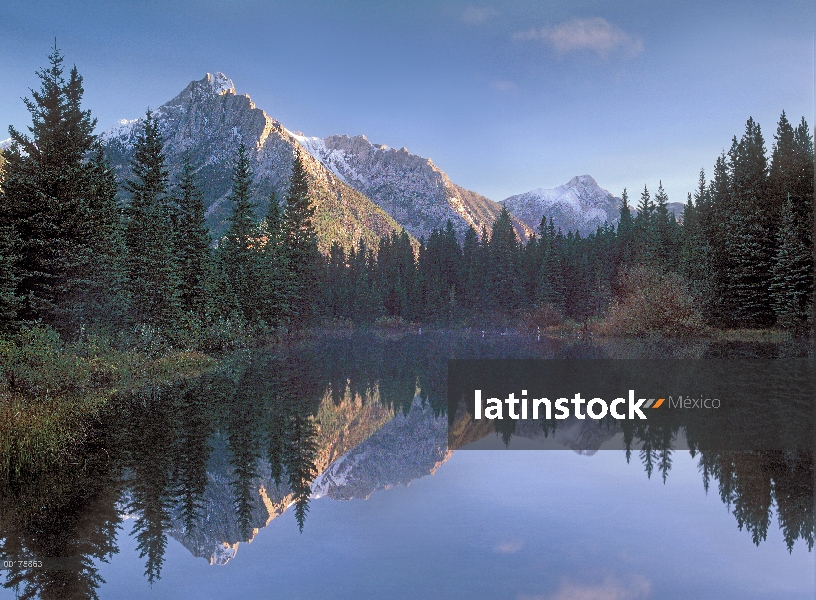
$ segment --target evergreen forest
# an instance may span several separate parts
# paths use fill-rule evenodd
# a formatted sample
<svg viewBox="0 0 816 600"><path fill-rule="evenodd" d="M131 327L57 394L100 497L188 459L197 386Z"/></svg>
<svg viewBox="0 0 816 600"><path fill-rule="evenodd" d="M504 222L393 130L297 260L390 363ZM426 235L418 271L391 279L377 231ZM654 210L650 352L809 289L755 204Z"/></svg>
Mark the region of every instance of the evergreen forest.
<svg viewBox="0 0 816 600"><path fill-rule="evenodd" d="M149 109L141 123L129 180L116 182L89 110L82 108L83 80L74 66L68 73L55 46L47 67L37 73L41 86L25 102L33 120L27 134L10 127L11 145L2 155L0 187L0 328L9 333L37 323L54 329L67 340L95 330L124 343L210 350L230 348L256 336L285 334L320 325L380 324L544 329L566 323L582 323L600 333L694 335L715 328L782 328L805 332L813 322L813 140L804 117L797 125L781 113L769 152L759 124L749 117L744 130L715 161L711 180L701 169L698 188L688 196L681 223L670 212L662 183L653 193L645 185L636 201L624 188L618 223L605 225L589 236L557 230L545 214L536 233L524 241L515 232L506 208L489 228L469 229L460 240L449 221L424 239L414 240L403 230L381 238L377 246L332 244L327 256L318 251L308 177L299 153L295 158L288 192L283 199L272 195L265 219L256 220L252 198L251 149L241 145L233 161L231 212L225 236L213 240L204 223L204 209L195 171L188 162L177 174L168 172L159 125Z"/></svg>

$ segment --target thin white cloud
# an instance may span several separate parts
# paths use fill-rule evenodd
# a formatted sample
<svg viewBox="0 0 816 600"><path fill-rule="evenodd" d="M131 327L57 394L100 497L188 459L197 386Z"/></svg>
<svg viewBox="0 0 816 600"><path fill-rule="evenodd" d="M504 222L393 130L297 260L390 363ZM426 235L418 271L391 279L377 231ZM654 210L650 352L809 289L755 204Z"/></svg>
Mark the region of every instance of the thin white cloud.
<svg viewBox="0 0 816 600"><path fill-rule="evenodd" d="M526 31L514 34L512 39L521 40L539 40L548 43L557 53L562 54L579 51L588 51L597 53L600 57L606 57L615 52L620 52L629 56L633 56L642 52L644 48L642 40L627 33L599 16L583 19L574 18L557 26L546 26L539 29L532 28Z"/></svg>
<svg viewBox="0 0 816 600"><path fill-rule="evenodd" d="M627 586L611 578L607 578L601 585L581 585L568 582L563 582L558 590L552 595L519 595L517 600L645 600L650 596L651 588L649 581L642 577L634 576Z"/></svg>
<svg viewBox="0 0 816 600"><path fill-rule="evenodd" d="M472 5L467 5L460 15L460 19L466 24L475 25L481 24L494 17L498 16L499 13L494 8Z"/></svg>
<svg viewBox="0 0 816 600"><path fill-rule="evenodd" d="M524 547L524 543L520 541L503 541L498 544L494 549L497 553L504 554L513 554L518 552Z"/></svg>
<svg viewBox="0 0 816 600"><path fill-rule="evenodd" d="M513 92L517 90L517 86L514 82L506 80L495 80L491 82L491 85L496 91L506 93Z"/></svg>

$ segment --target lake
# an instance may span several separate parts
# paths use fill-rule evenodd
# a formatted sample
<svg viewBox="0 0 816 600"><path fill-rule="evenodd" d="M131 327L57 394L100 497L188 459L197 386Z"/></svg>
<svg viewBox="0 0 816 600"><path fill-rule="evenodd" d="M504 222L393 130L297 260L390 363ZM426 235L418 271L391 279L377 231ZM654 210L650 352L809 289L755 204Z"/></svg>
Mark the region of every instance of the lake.
<svg viewBox="0 0 816 600"><path fill-rule="evenodd" d="M122 393L65 463L13 482L0 501L0 535L4 559L74 557L69 569L15 568L3 571L0 597L85 598L475 598L557 600L814 598L813 454L799 451L678 450L672 439L648 452L605 449L618 434L565 428L543 437L514 436L507 450L448 449L447 359L451 358L812 358L808 344L648 340L601 341L441 331L417 334L318 336L284 346L238 353L199 378Z"/></svg>

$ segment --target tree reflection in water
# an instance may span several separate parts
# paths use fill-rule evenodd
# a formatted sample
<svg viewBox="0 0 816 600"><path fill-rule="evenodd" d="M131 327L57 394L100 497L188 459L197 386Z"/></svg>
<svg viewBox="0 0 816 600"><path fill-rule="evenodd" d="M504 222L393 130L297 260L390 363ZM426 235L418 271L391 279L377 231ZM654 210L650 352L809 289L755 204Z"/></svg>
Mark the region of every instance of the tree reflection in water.
<svg viewBox="0 0 816 600"><path fill-rule="evenodd" d="M395 414L408 414L417 397L430 408L429 417L445 415L448 357L529 357L666 355L666 347L585 347L534 344L525 339L482 339L456 334L423 335L392 339L364 336L325 339L266 351L241 353L203 376L168 386L157 386L122 394L97 422L89 424L88 436L66 451L58 463L40 465L36 472L5 473L0 490L0 553L3 558L78 557L77 570L12 569L6 573L5 588L16 588L21 598L96 598L101 581L96 565L117 553L116 534L124 515L132 515L138 551L145 564L145 577L151 583L160 577L169 533L188 541L188 547L203 546L215 527L225 545L251 539L256 529L292 504L299 529L304 529L313 479L335 458L354 447ZM699 468L706 490L715 486L741 528L747 528L756 544L765 540L775 512L789 550L800 539L813 548L813 456L806 452L732 452L699 450ZM650 437L639 456L649 477L656 469L665 480L672 467L671 435L664 432ZM208 489L219 486L231 495L233 519L216 519ZM687 349L693 355L727 355L727 348L697 343ZM333 414L351 402L355 407L346 421L319 420L319 414ZM795 353L789 349L774 347L761 352Z"/></svg>

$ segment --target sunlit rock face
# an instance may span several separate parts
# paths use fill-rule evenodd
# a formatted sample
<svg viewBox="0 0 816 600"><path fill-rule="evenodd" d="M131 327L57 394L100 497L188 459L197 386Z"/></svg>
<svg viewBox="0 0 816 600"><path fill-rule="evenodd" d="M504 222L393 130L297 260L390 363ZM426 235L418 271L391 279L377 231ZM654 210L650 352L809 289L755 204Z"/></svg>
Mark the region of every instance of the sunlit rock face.
<svg viewBox="0 0 816 600"><path fill-rule="evenodd" d="M402 228L417 239L445 226L449 219L460 238L470 225L478 231L484 226L489 229L502 207L492 200L454 184L431 160L382 145L371 144L364 136L351 137L340 135L322 139L291 132L255 105L248 95L237 94L233 82L220 72L191 83L178 95L154 111L164 138L168 169L172 178L178 176L186 157L193 164L202 189L208 224L216 236L223 233L232 208L230 200L232 166L239 144L243 142L250 151L254 182L254 199L259 217L265 216L271 191L283 201L289 187L295 148L301 148L310 180L310 188L316 208L315 220L320 248L325 252L334 239L347 248L363 238L371 247L383 235ZM109 159L121 182L129 177L134 144L141 125L142 118L120 121L101 135ZM515 229L525 240L531 230L514 218Z"/></svg>
<svg viewBox="0 0 816 600"><path fill-rule="evenodd" d="M578 231L583 236L595 232L597 228L605 223L615 224L619 221L620 213L621 199L599 186L590 175L574 177L564 185L551 189L539 189L509 197L501 202L505 207L527 225L537 231L543 217L552 218L556 228L560 228L565 233L569 231Z"/></svg>
<svg viewBox="0 0 816 600"><path fill-rule="evenodd" d="M249 150L254 178L253 194L259 218L265 216L271 191L283 200L289 188L295 149L300 147L299 139L253 103L249 96L236 93L233 83L220 72L192 82L177 96L154 111L164 138L168 169L172 179L181 172L183 162L187 157L195 169L203 194L208 225L217 236L224 232L232 209L230 200L232 167L239 145L243 142ZM372 245L380 236L401 228L396 221L367 197L346 183L305 150L303 156L316 209L315 224L321 249L326 252L333 239L348 247L362 238ZM129 177L135 139L142 119L121 121L101 134L108 157L119 179L123 181Z"/></svg>
<svg viewBox="0 0 816 600"><path fill-rule="evenodd" d="M211 449L206 470L207 482L204 494L200 499L198 515L189 528L185 523L185 515L181 504L176 504L171 513L171 526L167 533L187 548L194 556L202 558L215 565L223 565L236 556L240 543L251 542L257 532L288 509L294 500L284 475L279 485L275 481L268 461L261 457L255 462L254 474L249 483L249 516L246 529L242 529L242 525L236 509L237 492L236 475L226 434L218 434L209 440ZM394 418L393 410L380 403L376 396L364 399L347 392L340 402L335 402L329 395L322 401L316 420L316 448L315 467L319 475L343 455L360 444ZM444 434L441 439L444 448Z"/></svg>
<svg viewBox="0 0 816 600"><path fill-rule="evenodd" d="M470 225L479 233L483 227L489 228L501 210L501 205L485 197L454 184L447 175L429 159L411 153L404 147L398 150L382 144L373 144L364 136L335 135L325 138L296 136L302 145L338 177L373 200L415 237L428 237L432 230L443 227L450 219L459 237L463 236ZM513 219L516 230L524 239L531 232L519 220Z"/></svg>
<svg viewBox="0 0 816 600"><path fill-rule="evenodd" d="M416 398L408 415L400 413L362 443L345 454L329 466L312 484L313 498L327 497L338 500L345 500L369 497L375 490L386 489L399 485L407 485L412 481L433 473L451 455L447 449L447 419L445 415L435 416L429 405L423 405L421 398Z"/></svg>

